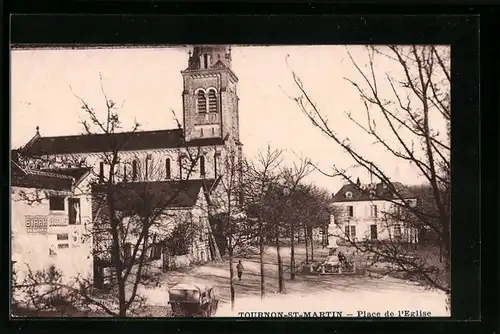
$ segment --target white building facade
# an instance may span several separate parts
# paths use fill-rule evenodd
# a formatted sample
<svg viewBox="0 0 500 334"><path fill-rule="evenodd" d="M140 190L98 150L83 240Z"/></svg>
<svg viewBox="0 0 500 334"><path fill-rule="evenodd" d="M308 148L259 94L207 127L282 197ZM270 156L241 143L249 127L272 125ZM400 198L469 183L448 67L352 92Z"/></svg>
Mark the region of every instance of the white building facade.
<svg viewBox="0 0 500 334"><path fill-rule="evenodd" d="M83 193L80 189L89 173L89 170L71 169L62 170L58 173L25 170L12 162L11 207L11 258L17 281L21 283L30 271L48 270L52 266L63 274L63 280L67 282L73 281L78 277L92 281L93 260L92 255L92 239L91 202L89 196Z"/></svg>
<svg viewBox="0 0 500 334"><path fill-rule="evenodd" d="M418 230L400 219L403 215L402 211L401 200L390 194L390 192L381 182L380 184L364 185L349 184L344 186L334 195L332 204L333 212L329 228L329 246L334 248L338 245L342 245L351 242L382 241L399 241L411 243L418 243ZM412 205L416 205L416 199L409 196L405 196L404 201ZM402 187L399 183L395 187Z"/></svg>

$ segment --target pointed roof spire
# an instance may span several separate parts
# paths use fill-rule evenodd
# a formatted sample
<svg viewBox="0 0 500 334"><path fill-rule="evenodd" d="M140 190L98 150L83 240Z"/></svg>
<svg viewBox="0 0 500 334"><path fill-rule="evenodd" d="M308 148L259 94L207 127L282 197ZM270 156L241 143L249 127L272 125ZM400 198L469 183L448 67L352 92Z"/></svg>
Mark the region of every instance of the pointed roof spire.
<svg viewBox="0 0 500 334"><path fill-rule="evenodd" d="M188 70L203 70L213 68L216 63L220 61L224 65L223 67L230 69L231 67L231 59L230 55L231 51L231 47L227 45L194 45L189 51L189 55Z"/></svg>
<svg viewBox="0 0 500 334"><path fill-rule="evenodd" d="M36 135L40 135L39 130L39 126L36 126Z"/></svg>

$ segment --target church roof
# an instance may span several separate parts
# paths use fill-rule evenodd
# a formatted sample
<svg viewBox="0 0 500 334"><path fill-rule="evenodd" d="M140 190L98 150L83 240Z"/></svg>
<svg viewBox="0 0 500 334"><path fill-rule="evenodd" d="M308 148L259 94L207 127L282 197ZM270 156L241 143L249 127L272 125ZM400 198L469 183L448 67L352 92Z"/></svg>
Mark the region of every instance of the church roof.
<svg viewBox="0 0 500 334"><path fill-rule="evenodd" d="M28 155L39 156L54 154L89 153L108 152L114 148L119 147L119 151L126 151L175 148L205 146L224 145L222 138L210 138L193 140L185 143L182 129L172 129L170 130L145 131L114 133L115 134L99 134L47 137L39 137L31 141L28 145L23 148L23 153Z"/></svg>
<svg viewBox="0 0 500 334"><path fill-rule="evenodd" d="M13 161L11 161L11 185L15 187L43 189L58 190L64 190L69 191L72 189L73 181L73 177L66 175L51 172L36 170L27 170L23 169Z"/></svg>
<svg viewBox="0 0 500 334"><path fill-rule="evenodd" d="M141 182L119 183L114 186L116 191L116 201L115 208L120 211L135 210L144 206L146 199L153 208L192 208L197 204L198 196L201 189L206 193L213 183L213 179L196 179L192 180ZM107 185L92 185L92 194L104 193Z"/></svg>

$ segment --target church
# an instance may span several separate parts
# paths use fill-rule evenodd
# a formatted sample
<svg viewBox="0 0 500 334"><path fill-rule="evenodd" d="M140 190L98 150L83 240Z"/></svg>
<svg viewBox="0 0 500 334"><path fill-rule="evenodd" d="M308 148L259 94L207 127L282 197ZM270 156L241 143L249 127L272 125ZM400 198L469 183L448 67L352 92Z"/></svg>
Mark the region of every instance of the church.
<svg viewBox="0 0 500 334"><path fill-rule="evenodd" d="M177 128L161 130L86 134L51 137L44 137L38 128L34 137L22 148L12 152L12 160L28 170L49 170L55 174L60 169L82 166L90 167L96 184L105 184L110 177L124 191L135 191L146 186L157 196L163 198L176 191L167 209L173 212L199 212L195 219L202 234L209 237L197 238L190 251L191 256L197 261L206 261L217 257L219 253L211 231L208 216L218 198L224 197L224 181L230 178L227 161L231 160L237 164L242 164L242 145L239 135L239 116L237 88L238 79L231 67L231 47L224 45L204 45L192 47L189 52L187 66L181 73L183 80L182 100L183 104L183 121ZM116 151L119 146L118 160L110 163L110 152ZM160 250L151 256L158 261L162 256ZM89 190L89 196L95 196L96 186ZM97 216L96 209L92 208L94 221ZM237 202L242 200L241 196L235 196ZM201 205L209 209L198 210ZM115 170L110 174L111 164Z"/></svg>

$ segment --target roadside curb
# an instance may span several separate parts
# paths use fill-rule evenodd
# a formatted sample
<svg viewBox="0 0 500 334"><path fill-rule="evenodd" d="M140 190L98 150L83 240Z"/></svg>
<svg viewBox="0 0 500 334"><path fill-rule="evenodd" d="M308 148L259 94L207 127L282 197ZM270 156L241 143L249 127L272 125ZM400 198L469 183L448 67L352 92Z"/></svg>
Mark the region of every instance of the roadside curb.
<svg viewBox="0 0 500 334"><path fill-rule="evenodd" d="M368 277L382 279L386 278L386 277L401 281L403 283L410 285L416 286L420 286L421 284L418 282L406 279L405 279L394 277L390 275L385 275L374 272L367 270L366 272Z"/></svg>

